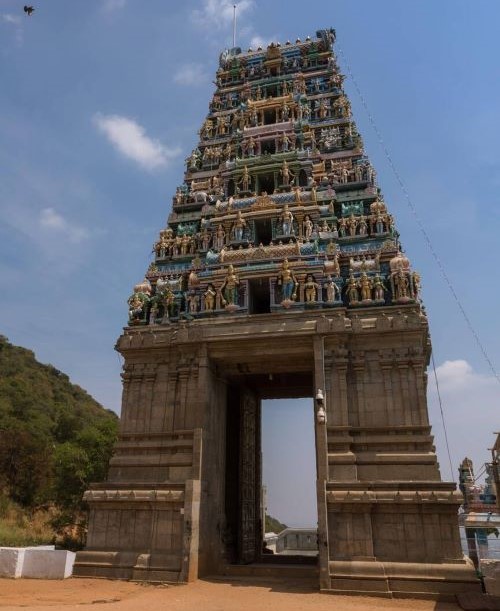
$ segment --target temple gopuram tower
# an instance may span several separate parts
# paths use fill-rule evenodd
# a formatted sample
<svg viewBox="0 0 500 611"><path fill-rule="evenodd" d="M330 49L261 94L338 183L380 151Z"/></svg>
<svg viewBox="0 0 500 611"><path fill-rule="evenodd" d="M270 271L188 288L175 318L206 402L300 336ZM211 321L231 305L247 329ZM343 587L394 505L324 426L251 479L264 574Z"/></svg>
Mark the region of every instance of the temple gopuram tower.
<svg viewBox="0 0 500 611"><path fill-rule="evenodd" d="M244 52L237 48L221 53L215 91L196 146L188 158L184 179L173 197L172 211L154 246L155 259L129 299L129 321L115 347L124 358L121 428L106 482L93 485L84 497L91 506L87 548L77 556L76 575L179 582L226 572L228 566L262 562L261 459L260 407L262 399L311 397L311 419L315 426L319 555L318 586L323 591L390 595L446 596L480 587L470 562L463 557L456 514L462 499L454 484L441 481L426 402L427 370L431 349L427 320L420 301L420 278L401 249L398 235L355 124L332 46L336 35L332 29L318 31L315 38Z"/></svg>

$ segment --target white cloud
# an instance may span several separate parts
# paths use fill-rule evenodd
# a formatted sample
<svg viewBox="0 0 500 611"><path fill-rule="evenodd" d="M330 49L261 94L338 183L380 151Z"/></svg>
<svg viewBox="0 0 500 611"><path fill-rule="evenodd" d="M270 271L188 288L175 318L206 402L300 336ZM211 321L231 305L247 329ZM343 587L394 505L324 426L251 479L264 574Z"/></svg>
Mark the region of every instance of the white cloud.
<svg viewBox="0 0 500 611"><path fill-rule="evenodd" d="M65 222L62 216L57 213L53 208L46 208L41 211L40 216L40 225L46 228L63 229L65 225Z"/></svg>
<svg viewBox="0 0 500 611"><path fill-rule="evenodd" d="M275 42L278 40L276 36L270 37L265 38L259 35L254 35L251 37L249 47L255 50L259 47L262 47L264 50L271 42Z"/></svg>
<svg viewBox="0 0 500 611"><path fill-rule="evenodd" d="M102 10L109 13L109 12L113 12L117 10L120 10L124 8L126 4L126 0L103 0L102 6Z"/></svg>
<svg viewBox="0 0 500 611"><path fill-rule="evenodd" d="M494 431L500 431L500 385L495 377L475 372L472 366L464 359L446 361L436 369L446 422L453 466L453 477L456 478L458 465L466 455L474 461L476 475L480 471L482 464L489 459L488 449L494 441ZM442 475L449 479L449 463L436 390L433 372L429 369L429 410L438 449Z"/></svg>
<svg viewBox="0 0 500 611"><path fill-rule="evenodd" d="M21 23L21 18L19 15L7 14L2 14L1 17L4 22L16 25L20 25Z"/></svg>
<svg viewBox="0 0 500 611"><path fill-rule="evenodd" d="M271 42L280 40L278 36L267 37L257 34L254 25L251 21L250 16L257 3L253 0L242 0L238 2L234 0L201 0L201 8L191 11L191 21L199 28L203 29L208 38L214 43L213 32L226 33L225 39L228 45L232 45L232 27L234 12L233 7L236 3L236 45L245 49L249 47L255 50L260 46L265 49ZM216 45L217 49L221 49L220 36Z"/></svg>
<svg viewBox="0 0 500 611"><path fill-rule="evenodd" d="M143 168L151 171L167 165L171 159L177 156L180 152L180 148L167 148L160 142L147 136L144 128L132 119L118 115L103 115L99 113L93 117L94 124L107 138L118 152L137 163Z"/></svg>
<svg viewBox="0 0 500 611"><path fill-rule="evenodd" d="M237 22L254 7L254 0L241 0L238 2L231 0L202 0L202 8L193 10L191 16L194 23L200 27L205 27L209 30L214 29L221 30L228 27L233 21L233 5L236 4L237 6L236 12Z"/></svg>
<svg viewBox="0 0 500 611"><path fill-rule="evenodd" d="M174 82L182 85L195 86L203 83L208 80L208 75L204 68L201 64L193 63L189 63L179 67L173 77Z"/></svg>
<svg viewBox="0 0 500 611"><path fill-rule="evenodd" d="M14 272L19 275L21 269L40 276L51 277L56 276L60 278L76 270L88 256L87 249L88 239L94 239L103 231L95 228L91 232L85 227L64 216L53 207L48 206L44 208L30 201L26 202L23 197L18 201L13 198L0 207L0 222L11 229L12 237L19 245L19 259L14 262ZM43 194L39 192L35 195L34 200L44 200Z"/></svg>
<svg viewBox="0 0 500 611"><path fill-rule="evenodd" d="M39 217L39 224L41 229L49 232L56 233L73 243L79 243L89 237L87 230L75 224L69 222L59 213L53 207L49 207L41 210Z"/></svg>
<svg viewBox="0 0 500 611"><path fill-rule="evenodd" d="M21 16L9 13L0 14L0 23L3 22L14 28L14 34L16 45L20 48L23 44L24 40L24 36Z"/></svg>

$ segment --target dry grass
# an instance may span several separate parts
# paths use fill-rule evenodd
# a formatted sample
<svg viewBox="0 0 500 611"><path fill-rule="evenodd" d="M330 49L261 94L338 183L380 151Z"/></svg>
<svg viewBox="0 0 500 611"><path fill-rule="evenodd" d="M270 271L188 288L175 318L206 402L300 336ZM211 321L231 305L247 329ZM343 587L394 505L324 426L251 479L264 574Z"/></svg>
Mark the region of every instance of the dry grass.
<svg viewBox="0 0 500 611"><path fill-rule="evenodd" d="M6 546L19 547L35 545L50 544L54 543L56 535L51 525L51 521L53 516L49 510L40 510L30 513L24 510L8 499L4 497L0 497L0 546Z"/></svg>

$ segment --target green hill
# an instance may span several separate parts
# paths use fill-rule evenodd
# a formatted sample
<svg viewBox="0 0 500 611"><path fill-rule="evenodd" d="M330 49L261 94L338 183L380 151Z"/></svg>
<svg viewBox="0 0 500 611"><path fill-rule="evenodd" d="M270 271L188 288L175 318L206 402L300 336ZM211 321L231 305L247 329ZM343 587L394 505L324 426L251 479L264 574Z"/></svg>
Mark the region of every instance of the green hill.
<svg viewBox="0 0 500 611"><path fill-rule="evenodd" d="M5 336L0 336L0 512L11 503L32 512L41 507L57 508L59 517L65 512L66 519L81 510L81 495L90 481L103 481L117 432L118 418L113 412L105 409L80 387L71 383L68 377L53 366L39 363L30 350L10 344Z"/></svg>
<svg viewBox="0 0 500 611"><path fill-rule="evenodd" d="M287 525L282 523L279 520L267 514L265 516L265 532L273 532L277 534L279 533L287 527Z"/></svg>

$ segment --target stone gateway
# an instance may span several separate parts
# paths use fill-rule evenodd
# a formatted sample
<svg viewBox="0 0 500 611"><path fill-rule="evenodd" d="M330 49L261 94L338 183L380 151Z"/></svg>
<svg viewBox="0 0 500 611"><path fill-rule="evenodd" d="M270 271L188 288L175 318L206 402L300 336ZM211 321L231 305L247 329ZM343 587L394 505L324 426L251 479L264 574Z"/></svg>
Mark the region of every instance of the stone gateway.
<svg viewBox="0 0 500 611"><path fill-rule="evenodd" d="M75 575L187 583L203 575L224 574L228 565L262 561L262 525L260 404L263 399L310 397L316 442L319 588L323 591L388 595L448 596L480 587L471 564L462 554L456 513L462 500L453 483L441 481L426 405L427 367L431 350L427 320L420 299L420 278L405 255L354 122L332 46L336 35L332 29L318 31L315 38L243 52L238 47L222 53L216 76L217 87L201 130L199 143L187 159L184 181L173 196L173 209L154 246L155 260L128 300L129 322L116 346L124 358L121 429L106 483L94 484L85 496L90 508L87 548L76 556Z"/></svg>

